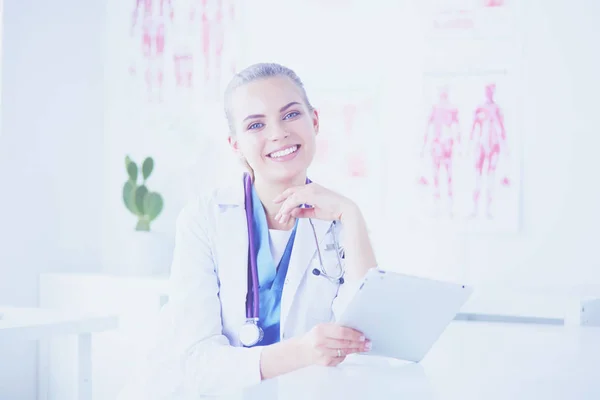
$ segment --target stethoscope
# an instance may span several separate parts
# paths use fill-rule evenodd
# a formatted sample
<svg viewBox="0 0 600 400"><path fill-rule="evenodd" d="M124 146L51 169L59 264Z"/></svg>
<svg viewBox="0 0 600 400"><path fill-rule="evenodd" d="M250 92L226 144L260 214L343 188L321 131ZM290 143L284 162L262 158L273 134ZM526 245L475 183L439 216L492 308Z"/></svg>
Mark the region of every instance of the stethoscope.
<svg viewBox="0 0 600 400"><path fill-rule="evenodd" d="M240 342L246 347L250 347L255 345L262 340L264 333L262 329L258 324L259 320L259 290L257 259L257 251L255 237L255 228L253 219L252 200L252 178L246 173L244 179L246 216L249 236L249 265L250 279L248 281L248 293L246 303L246 320L239 333ZM314 225L311 219L309 219L314 236L320 268L313 268L312 273L316 276L321 276L331 281L340 284L344 284L344 272L341 253L338 239L335 233L337 221L334 221L331 230L333 238L333 250L335 251L337 259L337 270L335 275L328 274L325 269ZM307 179L307 183L312 182Z"/></svg>

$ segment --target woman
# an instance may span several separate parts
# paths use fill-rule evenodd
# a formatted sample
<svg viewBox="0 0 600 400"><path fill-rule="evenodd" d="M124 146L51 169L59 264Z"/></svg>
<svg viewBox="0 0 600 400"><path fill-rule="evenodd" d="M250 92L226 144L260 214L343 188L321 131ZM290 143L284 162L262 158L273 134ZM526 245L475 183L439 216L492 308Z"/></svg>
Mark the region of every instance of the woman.
<svg viewBox="0 0 600 400"><path fill-rule="evenodd" d="M162 311L158 346L147 363L146 374L141 382L153 397L171 396L179 392L193 394L216 394L245 387L309 365L338 365L348 354L369 351L370 343L361 333L334 323L368 270L377 265L362 214L351 200L308 180L307 171L315 153L315 138L319 131L319 116L309 102L302 83L293 71L276 64L256 64L235 75L225 92L225 107L230 129L229 142L233 150L248 167L249 173L230 187L218 189L183 210L177 222L176 246L171 273L172 290L167 304Z"/></svg>

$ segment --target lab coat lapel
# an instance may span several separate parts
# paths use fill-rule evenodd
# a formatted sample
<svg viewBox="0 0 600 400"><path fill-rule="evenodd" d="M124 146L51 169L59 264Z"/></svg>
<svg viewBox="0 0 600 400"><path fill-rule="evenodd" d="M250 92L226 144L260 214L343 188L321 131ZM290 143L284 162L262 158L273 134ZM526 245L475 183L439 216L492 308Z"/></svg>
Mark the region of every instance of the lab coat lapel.
<svg viewBox="0 0 600 400"><path fill-rule="evenodd" d="M297 230L286 278L286 284L282 293L280 322L282 327L285 327L287 316L293 303L296 292L304 275L308 269L313 256L318 257L316 254L317 250L314 235L309 219L303 218L298 221ZM316 235L321 251L323 251L323 240L332 223L331 221L326 221L313 219Z"/></svg>
<svg viewBox="0 0 600 400"><path fill-rule="evenodd" d="M246 296L248 288L248 251L249 245L247 223L244 202L243 182L224 191L218 195L219 212L217 227L219 227L218 238L220 250L219 274L221 282L221 299L228 313L233 314L233 320L243 323L246 317Z"/></svg>

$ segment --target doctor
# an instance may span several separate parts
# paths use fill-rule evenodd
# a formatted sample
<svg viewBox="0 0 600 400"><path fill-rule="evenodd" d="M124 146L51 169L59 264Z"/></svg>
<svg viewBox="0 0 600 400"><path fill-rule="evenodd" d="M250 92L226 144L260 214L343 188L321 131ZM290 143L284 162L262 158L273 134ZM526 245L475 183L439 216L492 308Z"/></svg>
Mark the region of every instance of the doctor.
<svg viewBox="0 0 600 400"><path fill-rule="evenodd" d="M216 394L245 387L309 365L336 366L349 354L368 351L371 343L360 332L334 324L369 269L377 266L363 217L357 205L350 200L310 180L306 173L315 153L315 138L319 131L319 115L309 102L301 81L291 69L275 64L255 64L238 73L225 90L225 109L230 129L229 142L233 150L246 165L249 173L229 187L219 188L183 209L177 222L176 244L171 273L171 289L169 301L162 311L157 345L145 363L145 373L140 375L137 388L145 388L147 398L168 398L185 393L189 395ZM138 394L120 398L135 398Z"/></svg>

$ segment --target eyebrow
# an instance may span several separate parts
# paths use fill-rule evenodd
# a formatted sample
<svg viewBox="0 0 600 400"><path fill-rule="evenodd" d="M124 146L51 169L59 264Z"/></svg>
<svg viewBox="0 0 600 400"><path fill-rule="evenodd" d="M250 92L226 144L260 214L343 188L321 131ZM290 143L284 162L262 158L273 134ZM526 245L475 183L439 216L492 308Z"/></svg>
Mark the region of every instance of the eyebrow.
<svg viewBox="0 0 600 400"><path fill-rule="evenodd" d="M286 111L286 110L294 105L300 105L300 103L293 101L295 102L291 102L281 108L279 111L282 112ZM259 118L263 118L266 116L263 114L254 114L246 117L243 121L246 121L250 119Z"/></svg>

